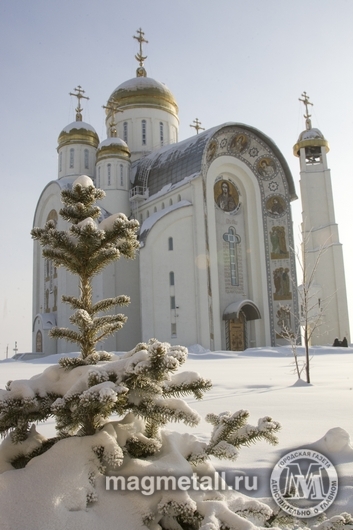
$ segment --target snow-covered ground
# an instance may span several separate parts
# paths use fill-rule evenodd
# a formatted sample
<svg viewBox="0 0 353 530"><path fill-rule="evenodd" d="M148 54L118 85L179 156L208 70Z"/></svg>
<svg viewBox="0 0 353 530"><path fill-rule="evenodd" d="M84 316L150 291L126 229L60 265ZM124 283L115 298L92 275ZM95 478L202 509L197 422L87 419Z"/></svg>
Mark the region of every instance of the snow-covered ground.
<svg viewBox="0 0 353 530"><path fill-rule="evenodd" d="M227 410L234 412L240 409L247 409L250 413L249 423L256 425L259 418L269 416L283 425L278 435L279 443L275 448L262 441L242 449L236 463L213 461L218 471L227 471L227 477L232 481L234 475L257 477L257 490L248 491L240 485L239 490L251 497L262 498L274 506L270 498L269 483L271 471L281 456L296 448L314 448L328 457L335 465L339 478L339 493L328 515L344 512L353 513L353 449L347 436L353 436L352 408L353 404L353 348L316 347L311 349L311 384L298 383L290 347L250 349L240 353L228 352L204 352L200 347L192 347L189 352L189 357L182 370L196 371L213 382L213 387L200 402L187 397L188 404L204 418L209 412L220 413ZM98 527L102 511L107 512L109 492L100 495L100 509L96 508L91 512L79 507L80 503L71 498L72 508L63 514L63 527L51 522L45 514L46 506L40 501L54 485L60 483L65 498L65 461L61 461L45 480L36 481L36 462L32 461L27 470L11 471L0 475L0 509L2 496L9 503L13 502L12 510L16 513L16 525L7 521L0 511L0 530L24 530L79 529L92 530ZM49 363L57 362L58 356L25 362L7 361L0 362L0 388L4 388L8 380L27 379L47 368ZM202 420L199 425L192 429L180 424L170 424L168 428L179 433L190 432L206 442L211 431L211 425ZM36 427L44 436L51 436L55 433L53 422ZM136 520L129 521L126 514L125 526L116 525L119 530L134 530L141 527L136 525ZM114 516L119 519L125 503L115 495L115 506L119 513ZM47 465L50 452L59 450L55 447L35 460ZM43 518L35 517L37 527L31 525L31 514L43 510ZM84 456L76 458L77 474L84 465ZM104 528L112 528L113 514ZM6 494L8 488L17 493L11 497ZM298 350L303 356L303 348ZM83 456L86 450L82 447Z"/></svg>

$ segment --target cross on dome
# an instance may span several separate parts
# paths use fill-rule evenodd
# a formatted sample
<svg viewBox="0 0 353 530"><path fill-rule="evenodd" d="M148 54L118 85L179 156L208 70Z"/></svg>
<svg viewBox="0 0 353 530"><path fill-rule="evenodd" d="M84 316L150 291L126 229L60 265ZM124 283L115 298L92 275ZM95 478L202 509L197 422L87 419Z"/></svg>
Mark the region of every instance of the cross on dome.
<svg viewBox="0 0 353 530"><path fill-rule="evenodd" d="M77 93L71 93L70 91L69 95L76 97L77 97L78 101L78 105L76 109L76 121L82 121L82 112L83 108L82 108L80 103L81 99L85 99L89 100L89 97L83 95L85 92L79 84L74 90Z"/></svg>
<svg viewBox="0 0 353 530"><path fill-rule="evenodd" d="M136 72L137 73L137 77L146 77L147 73L144 67L144 61L147 57L148 56L143 56L142 43L148 43L148 42L144 37L144 33L141 28L137 30L138 36L133 35L133 38L137 40L139 43L139 51L140 52L135 55L136 60L139 62L139 67Z"/></svg>
<svg viewBox="0 0 353 530"><path fill-rule="evenodd" d="M304 99L299 98L299 101L303 102L303 103L305 106L306 110L306 114L304 114L304 118L306 119L306 128L307 130L311 129L311 119L310 121L311 116L309 113L308 109L308 105L314 106L312 105L314 104L309 101L309 97L306 93L305 90L302 94L302 96Z"/></svg>
<svg viewBox="0 0 353 530"><path fill-rule="evenodd" d="M115 120L115 114L119 112L123 112L123 110L120 110L116 104L110 103L109 105L105 106L103 104L102 108L107 109L105 110L111 111L110 133L111 138L112 137L117 137L117 132L116 127L117 123Z"/></svg>
<svg viewBox="0 0 353 530"><path fill-rule="evenodd" d="M190 128L191 127L195 128L197 135L199 132L199 130L205 130L205 128L201 127L201 123L198 119L197 117L193 122L195 125L190 124Z"/></svg>

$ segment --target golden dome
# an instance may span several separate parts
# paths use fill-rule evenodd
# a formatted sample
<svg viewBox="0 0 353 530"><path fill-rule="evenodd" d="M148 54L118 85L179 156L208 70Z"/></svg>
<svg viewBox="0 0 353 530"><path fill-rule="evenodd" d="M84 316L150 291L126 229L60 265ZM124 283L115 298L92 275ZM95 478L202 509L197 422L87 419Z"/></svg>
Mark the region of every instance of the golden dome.
<svg viewBox="0 0 353 530"><path fill-rule="evenodd" d="M147 107L165 110L175 116L178 117L178 107L174 97L170 90L163 84L151 78L142 76L138 76L123 83L117 87L111 95L108 101L108 105L112 104L116 105L118 109L123 109L143 107Z"/></svg>
<svg viewBox="0 0 353 530"><path fill-rule="evenodd" d="M116 156L123 159L130 160L130 151L127 145L124 141L119 138L115 137L110 137L100 143L97 150L97 162L98 162L104 159Z"/></svg>
<svg viewBox="0 0 353 530"><path fill-rule="evenodd" d="M97 148L99 142L99 138L94 128L90 125L84 122L80 121L75 121L70 124L63 129L60 134L58 138L58 146L57 150L59 151L59 149L66 145L77 144L85 144Z"/></svg>

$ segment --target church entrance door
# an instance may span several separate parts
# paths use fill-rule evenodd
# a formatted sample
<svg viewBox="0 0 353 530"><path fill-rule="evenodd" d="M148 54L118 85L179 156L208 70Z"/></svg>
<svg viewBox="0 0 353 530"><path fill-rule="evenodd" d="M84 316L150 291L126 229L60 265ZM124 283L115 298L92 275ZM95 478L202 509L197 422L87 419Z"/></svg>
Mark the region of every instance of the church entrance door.
<svg viewBox="0 0 353 530"><path fill-rule="evenodd" d="M242 351L246 349L246 320L243 313L241 311L238 318L232 319L228 321L229 330L229 349L232 351Z"/></svg>

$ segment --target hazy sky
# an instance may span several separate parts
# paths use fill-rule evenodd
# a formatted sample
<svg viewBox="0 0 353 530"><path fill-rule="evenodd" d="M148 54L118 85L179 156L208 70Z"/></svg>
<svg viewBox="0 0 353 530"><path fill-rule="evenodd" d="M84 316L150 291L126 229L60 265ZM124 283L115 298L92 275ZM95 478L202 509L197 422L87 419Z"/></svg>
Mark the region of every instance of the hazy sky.
<svg viewBox="0 0 353 530"><path fill-rule="evenodd" d="M351 157L353 142L353 30L353 0L217 0L176 0L172 2L164 0L81 0L3 0L0 4L0 43L1 65L0 102L0 128L2 197L0 243L2 258L0 282L0 358L4 358L7 344L11 353L16 339L20 351L31 351L32 295L32 241L30 235L35 207L41 191L49 181L57 178L57 138L62 128L74 120L75 101L67 94L80 84L90 98L84 105L83 119L95 128L101 140L106 137L103 106L117 85L135 76L138 43L132 37L140 26L149 42L144 50L148 56L145 65L148 76L165 83L172 91L179 105L180 128L179 139L185 139L195 132L189 126L196 117L208 128L230 121L244 123L259 129L272 138L284 155L291 169L299 196L299 163L291 150L304 126L304 106L297 100L305 90L314 104L312 111L313 126L321 130L330 144L328 162L331 169L336 217L344 253L350 313L353 317L353 248L351 235L353 228L353 174ZM294 231L298 235L301 209L299 200L293 203Z"/></svg>

